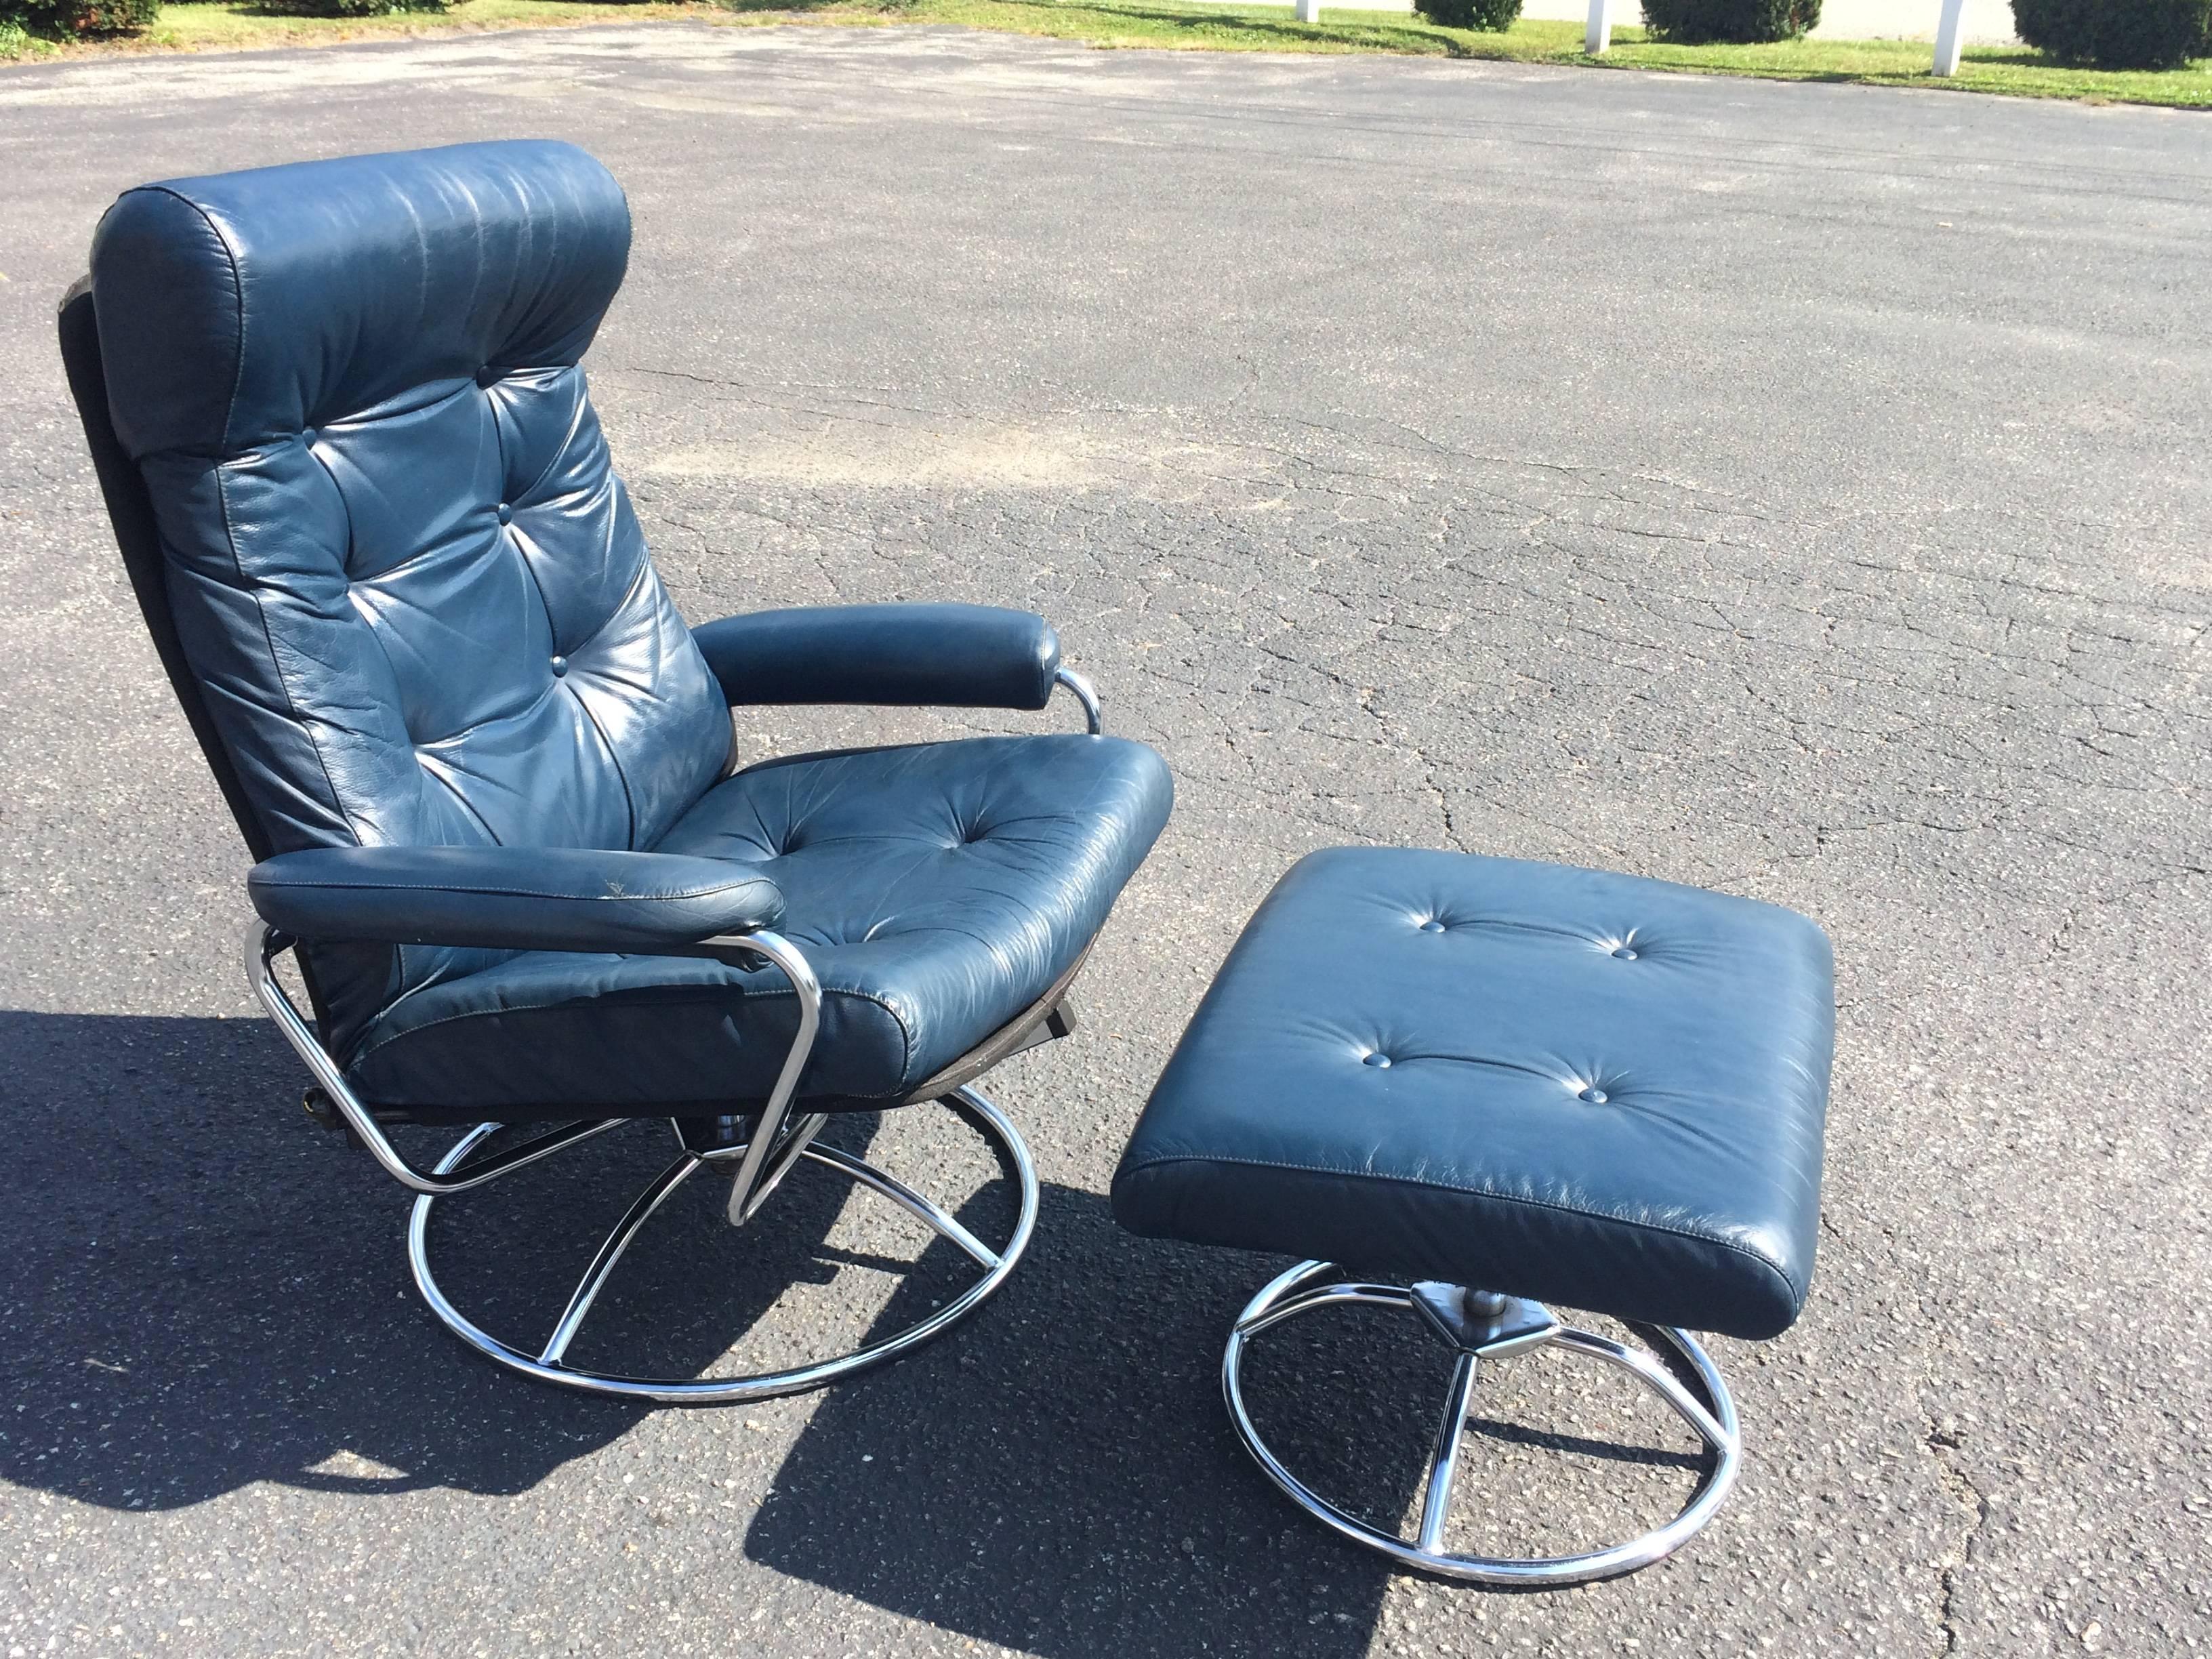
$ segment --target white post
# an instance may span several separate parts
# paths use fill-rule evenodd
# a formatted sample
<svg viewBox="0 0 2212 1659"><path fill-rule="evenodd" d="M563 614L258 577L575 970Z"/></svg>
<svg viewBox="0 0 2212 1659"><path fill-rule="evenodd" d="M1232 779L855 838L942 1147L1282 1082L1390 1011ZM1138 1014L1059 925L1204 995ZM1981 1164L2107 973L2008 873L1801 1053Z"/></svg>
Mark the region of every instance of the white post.
<svg viewBox="0 0 2212 1659"><path fill-rule="evenodd" d="M1589 0L1586 28L1585 48L1587 53L1593 56L1602 54L1609 48L1615 0Z"/></svg>
<svg viewBox="0 0 2212 1659"><path fill-rule="evenodd" d="M1965 0L1943 0L1932 72L1937 77L1953 76L1957 73L1961 54Z"/></svg>
<svg viewBox="0 0 2212 1659"><path fill-rule="evenodd" d="M1297 20L1303 23L1315 24L1320 21L1320 0L1296 0L1296 11Z"/></svg>

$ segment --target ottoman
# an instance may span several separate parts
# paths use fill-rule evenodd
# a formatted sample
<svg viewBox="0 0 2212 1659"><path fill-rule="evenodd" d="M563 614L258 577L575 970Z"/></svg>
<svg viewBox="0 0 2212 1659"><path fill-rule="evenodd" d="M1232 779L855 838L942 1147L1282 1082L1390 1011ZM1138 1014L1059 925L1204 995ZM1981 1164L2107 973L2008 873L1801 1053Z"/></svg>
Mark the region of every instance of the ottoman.
<svg viewBox="0 0 2212 1659"><path fill-rule="evenodd" d="M1559 866L1413 849L1338 848L1306 857L1276 885L1234 946L1155 1088L1114 1178L1115 1215L1137 1234L1309 1257L1261 1291L1233 1325L1222 1374L1236 1430L1271 1479L1316 1517L1407 1567L1505 1585L1579 1583L1632 1570L1668 1555L1711 1516L1736 1475L1738 1423L1720 1374L1684 1328L1753 1340L1778 1335L1799 1315L1813 1271L1833 1024L1832 955L1822 930L1794 911L1676 884ZM1698 1487L1675 1521L1629 1542L1573 1556L1504 1560L1448 1553L1444 1523L1480 1364L1547 1346L1622 1368L1653 1389L1708 1447ZM1247 1341L1279 1321L1348 1302L1396 1305L1419 1318L1453 1356L1453 1371L1415 1539L1370 1527L1310 1491L1265 1446L1244 1407L1239 1378ZM1560 1322L1550 1302L1619 1318L1644 1340L1626 1345Z"/></svg>

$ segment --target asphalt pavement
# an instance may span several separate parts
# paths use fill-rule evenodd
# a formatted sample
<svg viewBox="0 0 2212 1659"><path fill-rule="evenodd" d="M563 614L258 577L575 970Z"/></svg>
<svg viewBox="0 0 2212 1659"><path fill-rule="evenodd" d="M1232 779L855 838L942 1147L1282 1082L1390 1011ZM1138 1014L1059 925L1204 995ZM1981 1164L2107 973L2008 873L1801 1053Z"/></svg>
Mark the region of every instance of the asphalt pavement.
<svg viewBox="0 0 2212 1659"><path fill-rule="evenodd" d="M634 26L248 56L112 59L0 70L0 1105L11 1180L0 1217L0 1650L34 1654L1297 1655L2179 1654L2212 1642L2212 1314L2208 1314L2212 891L2212 522L2211 129L2201 115L1841 87L1383 59L1106 52L956 31ZM135 616L64 390L51 318L107 201L140 180L316 155L514 134L574 138L623 179L637 220L630 277L589 362L599 407L665 574L692 618L779 604L946 597L1038 608L1106 693L1110 728L1158 744L1178 778L1177 815L1091 960L1075 1038L1005 1066L993 1091L1030 1133L1047 1188L1034 1254L984 1314L918 1358L823 1395L719 1412L636 1411L547 1392L475 1361L412 1298L397 1188L301 1118L297 1066L250 1007L235 969L246 862ZM1299 853L1340 842L1403 842L1609 866L1788 902L1832 932L1842 1004L1820 1267L1807 1317L1773 1345L1716 1344L1747 1424L1747 1475L1711 1528L1662 1567L1574 1593L1504 1596L1391 1577L1291 1510L1235 1447L1214 1381L1226 1322L1278 1263L1123 1237L1102 1194L1150 1082L1245 915ZM776 1352L896 1319L951 1271L933 1253L902 1291L881 1261L914 1241L798 1183L758 1243L687 1212L641 1245L604 1339L700 1362L757 1312ZM1468 1545L1571 1547L1656 1514L1687 1475L1621 1395L1534 1364L1501 1381L1454 1525ZM1258 1404L1321 1480L1385 1516L1410 1501L1443 1375L1419 1341L1352 1322L1280 1352ZM565 1288L647 1135L455 1219L456 1279L522 1320ZM745 753L1072 719L768 710L739 723ZM926 1109L852 1133L992 1224L1005 1195ZM1643 1432L1652 1455L1606 1459L1588 1440ZM1583 1434L1553 1456L1525 1429Z"/></svg>

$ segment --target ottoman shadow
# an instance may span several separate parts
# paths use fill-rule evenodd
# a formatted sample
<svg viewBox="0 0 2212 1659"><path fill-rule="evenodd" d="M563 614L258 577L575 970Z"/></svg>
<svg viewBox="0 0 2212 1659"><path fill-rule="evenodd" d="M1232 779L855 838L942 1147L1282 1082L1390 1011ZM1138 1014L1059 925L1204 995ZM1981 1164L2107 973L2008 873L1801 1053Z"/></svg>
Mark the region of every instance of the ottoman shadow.
<svg viewBox="0 0 2212 1659"><path fill-rule="evenodd" d="M1219 1325L1277 1258L1136 1243L1116 1229L1103 1196L1048 1183L1036 1237L1023 1271L957 1344L936 1344L902 1365L896 1395L872 1381L825 1394L746 1534L747 1555L780 1571L938 1626L1057 1659L1210 1654L1348 1656L1368 1651L1389 1575L1382 1564L1289 1516L1239 1449L1219 1411ZM1298 1363L1327 1370L1368 1366L1354 1412L1412 1446L1434 1413L1435 1366L1380 1367L1344 1332L1303 1353ZM1372 1443L1338 1462L1376 1510L1396 1511L1413 1498L1423 1471L1420 1455L1377 1461ZM963 1222L987 1227L1005 1199L986 1191L961 1212ZM920 1313L904 1286L880 1318L887 1329Z"/></svg>

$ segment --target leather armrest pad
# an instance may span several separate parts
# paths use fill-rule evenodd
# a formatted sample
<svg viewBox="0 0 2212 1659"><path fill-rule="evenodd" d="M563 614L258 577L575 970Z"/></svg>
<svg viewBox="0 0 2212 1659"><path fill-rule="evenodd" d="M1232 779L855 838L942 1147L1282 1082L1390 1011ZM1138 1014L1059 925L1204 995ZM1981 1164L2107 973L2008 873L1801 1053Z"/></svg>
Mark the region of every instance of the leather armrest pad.
<svg viewBox="0 0 2212 1659"><path fill-rule="evenodd" d="M752 933L781 921L785 902L776 884L755 864L711 858L603 850L487 846L317 848L280 855L255 866L247 880L251 900L263 920L301 939L580 951L671 952L721 934Z"/></svg>
<svg viewBox="0 0 2212 1659"><path fill-rule="evenodd" d="M1042 709L1052 694L1060 657L1058 636L1044 618L1026 611L962 604L885 604L767 611L733 617L702 625L692 635L732 706L772 704L859 704Z"/></svg>

